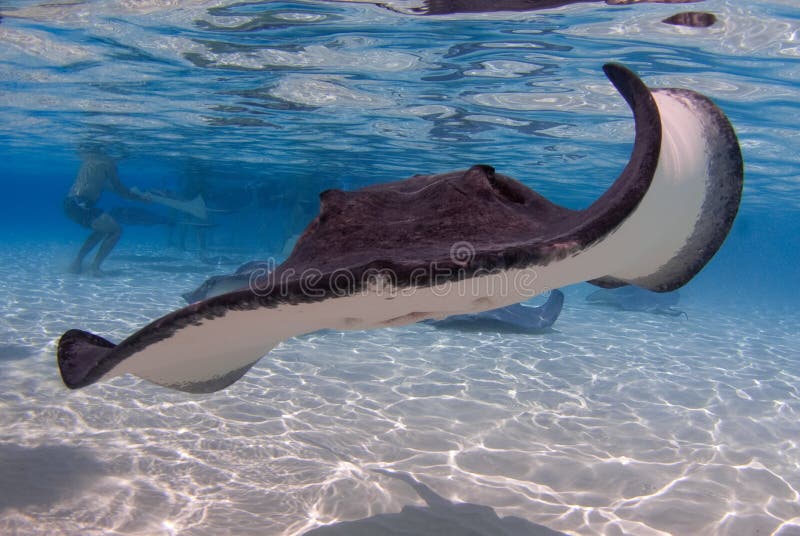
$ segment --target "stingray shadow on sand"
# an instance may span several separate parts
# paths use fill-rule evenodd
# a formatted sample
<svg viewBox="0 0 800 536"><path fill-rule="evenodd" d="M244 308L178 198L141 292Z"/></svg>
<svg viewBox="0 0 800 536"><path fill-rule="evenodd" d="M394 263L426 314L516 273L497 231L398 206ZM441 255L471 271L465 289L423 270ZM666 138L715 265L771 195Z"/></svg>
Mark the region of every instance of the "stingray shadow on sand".
<svg viewBox="0 0 800 536"><path fill-rule="evenodd" d="M475 536L565 536L564 534L515 516L499 517L493 509L485 505L452 502L437 494L429 487L406 473L375 469L374 471L388 477L400 480L412 487L425 502L426 506L407 505L398 513L380 514L356 521L347 521L321 527L306 532L303 536L397 536L420 535Z"/></svg>
<svg viewBox="0 0 800 536"><path fill-rule="evenodd" d="M88 449L65 445L43 445L31 448L9 443L0 443L0 513L7 509L34 510L46 509L70 497L74 497L90 487L96 480L108 474L108 468L94 457Z"/></svg>
<svg viewBox="0 0 800 536"><path fill-rule="evenodd" d="M36 355L39 351L33 347L10 343L0 343L0 361L7 360L11 360L24 359Z"/></svg>

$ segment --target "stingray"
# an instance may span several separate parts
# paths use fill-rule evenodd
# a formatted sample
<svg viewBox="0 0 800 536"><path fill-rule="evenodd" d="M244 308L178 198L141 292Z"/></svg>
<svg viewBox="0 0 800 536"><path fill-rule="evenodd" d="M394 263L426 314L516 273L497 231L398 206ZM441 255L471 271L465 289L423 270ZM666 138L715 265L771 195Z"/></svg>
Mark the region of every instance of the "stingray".
<svg viewBox="0 0 800 536"><path fill-rule="evenodd" d="M563 306L564 294L558 289L552 291L545 304L535 307L519 303L496 309L472 314L455 315L439 320L429 320L425 322L438 328L473 331L493 330L503 332L520 332L524 333L542 331L551 327L557 319Z"/></svg>
<svg viewBox="0 0 800 536"><path fill-rule="evenodd" d="M155 320L117 344L77 328L61 335L56 355L63 382L72 389L129 373L169 388L195 393L214 392L233 383L282 340L319 330L373 329L490 310L526 300L544 291L587 280L608 288L630 284L657 291L672 291L690 281L716 253L727 235L738 210L743 183L743 165L738 141L726 115L707 98L687 89L649 89L634 73L619 64L606 64L604 72L634 112L634 144L627 165L609 189L584 210L561 207L490 166L478 164L467 169L368 186L354 191L326 190L320 194L320 212L306 228L288 258L261 280L242 289L191 304Z"/></svg>
<svg viewBox="0 0 800 536"><path fill-rule="evenodd" d="M251 261L240 266L233 274L212 276L207 279L199 286L194 290L181 295L188 304L205 300L223 294L243 289L247 289L250 285L251 277L256 282L258 277L264 277L275 268L275 262L267 260L263 261Z"/></svg>
<svg viewBox="0 0 800 536"><path fill-rule="evenodd" d="M654 292L634 286L625 286L620 288L610 289L601 289L587 295L585 299L590 303L614 308L625 311L635 311L672 316L688 316L685 312L674 308L679 300L679 291L660 293Z"/></svg>

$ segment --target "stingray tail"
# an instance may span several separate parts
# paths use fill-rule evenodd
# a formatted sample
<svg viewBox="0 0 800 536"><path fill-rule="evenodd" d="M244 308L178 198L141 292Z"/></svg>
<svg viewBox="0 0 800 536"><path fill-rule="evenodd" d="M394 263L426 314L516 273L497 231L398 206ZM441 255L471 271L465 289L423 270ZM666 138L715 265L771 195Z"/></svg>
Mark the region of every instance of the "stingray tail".
<svg viewBox="0 0 800 536"><path fill-rule="evenodd" d="M101 337L82 330L73 329L64 333L58 342L57 360L63 382L71 389L76 389L94 383L103 375L97 366L102 363L117 345Z"/></svg>

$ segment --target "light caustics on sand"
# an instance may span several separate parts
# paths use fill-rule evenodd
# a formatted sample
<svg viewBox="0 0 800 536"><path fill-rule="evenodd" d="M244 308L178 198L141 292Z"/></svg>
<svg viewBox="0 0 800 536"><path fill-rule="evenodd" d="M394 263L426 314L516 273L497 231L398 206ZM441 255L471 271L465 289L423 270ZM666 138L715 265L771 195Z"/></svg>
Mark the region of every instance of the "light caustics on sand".
<svg viewBox="0 0 800 536"><path fill-rule="evenodd" d="M630 284L657 291L676 290L694 277L718 250L727 235L739 206L743 180L741 152L733 129L724 114L706 97L685 89L649 89L634 73L619 64L607 64L603 70L634 112L635 140L629 162L613 185L587 209L574 211L557 205L486 164L439 175L420 175L398 182L377 185L350 192L329 189L321 194L321 212L305 231L289 257L257 285L189 305L152 322L117 345L80 329L67 331L58 342L58 362L64 383L72 389L128 373L167 387L190 392L214 392L233 383L282 340L321 329L371 329L488 310L520 302L547 290L587 280L606 288Z"/></svg>

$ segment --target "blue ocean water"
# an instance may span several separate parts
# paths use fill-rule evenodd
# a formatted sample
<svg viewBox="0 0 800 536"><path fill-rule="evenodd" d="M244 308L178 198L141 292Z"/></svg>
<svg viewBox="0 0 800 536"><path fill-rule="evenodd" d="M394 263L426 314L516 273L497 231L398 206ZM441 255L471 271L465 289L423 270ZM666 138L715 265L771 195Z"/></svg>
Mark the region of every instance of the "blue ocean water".
<svg viewBox="0 0 800 536"><path fill-rule="evenodd" d="M792 0L739 3L713 0L687 5L582 3L543 11L419 15L423 2L141 1L0 2L0 128L3 194L0 198L0 304L0 532L7 534L541 534L548 528L567 534L800 534L799 314L800 158L800 12ZM66 329L81 327L117 340L184 303L180 294L251 259L281 258L318 209L318 193L329 188L348 189L484 163L573 209L587 206L611 184L628 160L634 132L631 113L601 72L608 61L625 63L653 87L685 87L709 95L728 116L739 137L745 164L745 189L739 214L721 251L680 293L686 318L597 308L584 300L594 289L585 284L567 287L564 311L552 331L534 334L440 331L422 325L366 332L325 332L292 339L276 348L240 382L212 396L178 394L128 376L73 392L62 386L55 362L55 342ZM180 197L201 193L210 209L209 226L158 206L143 207L173 225L125 225L121 240L103 266L110 274L102 279L68 273L69 262L88 233L65 217L61 205L88 149L113 157L124 184ZM689 9L714 13L718 21L707 29L666 25L662 19ZM142 206L105 193L100 207Z"/></svg>

